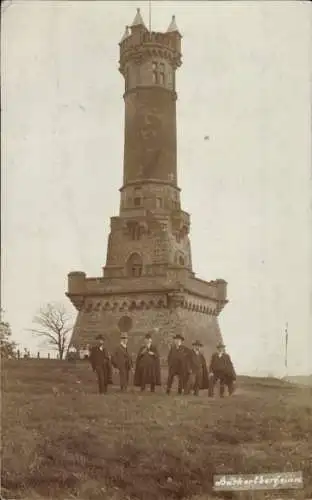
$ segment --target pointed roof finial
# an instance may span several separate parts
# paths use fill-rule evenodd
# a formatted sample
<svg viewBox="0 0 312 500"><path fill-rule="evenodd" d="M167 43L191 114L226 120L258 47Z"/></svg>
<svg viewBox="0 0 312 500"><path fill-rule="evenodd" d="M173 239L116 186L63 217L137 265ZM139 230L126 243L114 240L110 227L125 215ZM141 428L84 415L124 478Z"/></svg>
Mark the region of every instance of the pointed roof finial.
<svg viewBox="0 0 312 500"><path fill-rule="evenodd" d="M141 25L145 27L145 25L142 17L140 12L140 8L137 8L137 12L133 22L131 26L132 27L136 26L140 26Z"/></svg>
<svg viewBox="0 0 312 500"><path fill-rule="evenodd" d="M121 42L122 42L131 35L130 34L129 26L126 26L124 34L121 40Z"/></svg>
<svg viewBox="0 0 312 500"><path fill-rule="evenodd" d="M171 22L167 30L167 32L179 32L179 30L176 23L175 16L174 14L172 17L172 18Z"/></svg>

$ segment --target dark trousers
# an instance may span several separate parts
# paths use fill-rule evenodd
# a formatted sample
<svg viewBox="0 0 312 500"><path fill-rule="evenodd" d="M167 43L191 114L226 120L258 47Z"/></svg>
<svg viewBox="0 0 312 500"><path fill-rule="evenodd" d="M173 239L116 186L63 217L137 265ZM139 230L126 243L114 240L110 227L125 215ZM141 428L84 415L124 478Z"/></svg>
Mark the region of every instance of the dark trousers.
<svg viewBox="0 0 312 500"><path fill-rule="evenodd" d="M106 367L102 366L100 366L95 369L98 380L98 386L100 395L101 394L103 394L107 392L108 382L107 378Z"/></svg>
<svg viewBox="0 0 312 500"><path fill-rule="evenodd" d="M122 391L127 389L129 381L129 370L125 368L119 369L120 388Z"/></svg>
<svg viewBox="0 0 312 500"><path fill-rule="evenodd" d="M178 393L181 394L186 385L187 381L183 375L174 371L169 371L167 383L167 393L170 393L174 379L177 375L178 379Z"/></svg>
<svg viewBox="0 0 312 500"><path fill-rule="evenodd" d="M224 397L225 387L226 385L230 396L234 391L234 380L230 377L226 375L222 374L215 373L209 380L209 384L208 395L209 397L213 397L214 393L214 388L218 381L220 381L220 386L219 391L220 397Z"/></svg>
<svg viewBox="0 0 312 500"><path fill-rule="evenodd" d="M188 379L184 393L189 394L192 390L194 394L194 395L198 395L199 393L200 388L202 384L202 376L201 372L194 372L196 373L191 373L188 378Z"/></svg>

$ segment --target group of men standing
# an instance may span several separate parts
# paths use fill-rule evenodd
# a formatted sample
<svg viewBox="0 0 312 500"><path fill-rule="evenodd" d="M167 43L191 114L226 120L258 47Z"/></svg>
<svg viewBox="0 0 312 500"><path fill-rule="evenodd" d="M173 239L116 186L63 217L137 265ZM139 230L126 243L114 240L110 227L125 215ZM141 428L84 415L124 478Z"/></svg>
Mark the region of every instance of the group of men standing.
<svg viewBox="0 0 312 500"><path fill-rule="evenodd" d="M178 334L173 337L173 344L170 349L168 357L168 376L166 390L167 394L170 394L174 379L178 378L178 393L186 395L192 393L197 396L200 390L208 389L208 397L213 397L216 384L220 382L220 397L224 397L226 385L230 396L234 391L235 371L230 357L225 351L225 346L221 342L217 347L217 351L212 356L208 367L202 350L203 346L199 341L194 341L191 348L184 345L184 337ZM112 369L118 370L121 391L126 391L129 384L130 374L134 368L134 386L139 387L142 392L150 385L151 392L155 392L156 387L161 385L161 372L159 352L152 340L152 336L147 334L141 347L138 352L135 366L127 349L128 339L127 333L122 333L120 343L111 356L105 346L105 339L101 334L97 338L98 344L91 348L89 359L93 370L97 375L99 390L100 394L105 394L112 381Z"/></svg>

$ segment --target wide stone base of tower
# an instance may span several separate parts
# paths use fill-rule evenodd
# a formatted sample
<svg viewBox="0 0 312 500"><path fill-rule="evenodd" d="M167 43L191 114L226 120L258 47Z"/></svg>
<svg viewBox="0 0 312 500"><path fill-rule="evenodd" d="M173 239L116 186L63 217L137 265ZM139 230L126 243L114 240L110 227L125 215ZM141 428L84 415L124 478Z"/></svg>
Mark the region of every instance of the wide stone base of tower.
<svg viewBox="0 0 312 500"><path fill-rule="evenodd" d="M192 341L198 339L203 343L205 355L209 358L218 343L222 338L218 322L218 316L225 303L226 283L222 280L207 282L195 278L193 274L181 269L175 273L179 279L172 280L168 274L162 277L119 278L86 278L85 274L78 272L69 274L68 296L79 311L70 344L78 349L84 348L94 342L97 335L102 334L106 336L108 350L112 350L117 346L120 339L120 319L126 317L131 319L132 326L129 332L129 351L135 356L146 333L151 333L159 349L162 361L166 360L168 353L168 347L174 333L181 333L185 338L186 345L191 345Z"/></svg>

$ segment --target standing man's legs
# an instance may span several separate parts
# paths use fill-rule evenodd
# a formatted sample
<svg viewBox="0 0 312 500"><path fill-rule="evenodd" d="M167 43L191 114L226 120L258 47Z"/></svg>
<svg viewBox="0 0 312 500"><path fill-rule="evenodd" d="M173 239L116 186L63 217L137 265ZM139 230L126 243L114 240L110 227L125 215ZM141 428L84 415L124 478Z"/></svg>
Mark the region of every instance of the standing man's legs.
<svg viewBox="0 0 312 500"><path fill-rule="evenodd" d="M169 394L171 390L174 378L174 373L169 369L168 377L167 382L167 394Z"/></svg>
<svg viewBox="0 0 312 500"><path fill-rule="evenodd" d="M190 373L184 373L180 375L182 385L182 389L185 392L183 393L187 393L190 387L190 384L192 384L192 374ZM179 393L181 394L182 391Z"/></svg>
<svg viewBox="0 0 312 500"><path fill-rule="evenodd" d="M106 379L104 367L100 367L97 369L98 385L99 389L99 393L102 394L107 392L107 381Z"/></svg>
<svg viewBox="0 0 312 500"><path fill-rule="evenodd" d="M122 391L127 389L129 377L129 372L124 368L119 371L120 381L120 388Z"/></svg>
<svg viewBox="0 0 312 500"><path fill-rule="evenodd" d="M226 383L226 379L223 375L221 378L220 376L220 397L223 398L224 396L225 389Z"/></svg>
<svg viewBox="0 0 312 500"><path fill-rule="evenodd" d="M209 384L208 393L208 397L213 397L214 395L214 388L219 378L217 375L213 374L213 376L211 377L209 377Z"/></svg>
<svg viewBox="0 0 312 500"><path fill-rule="evenodd" d="M189 375L187 381L185 382L184 393L186 395L187 395L192 391L190 390L194 390L195 385L196 375L192 373L192 374Z"/></svg>
<svg viewBox="0 0 312 500"><path fill-rule="evenodd" d="M182 394L182 393L184 389L184 381L183 374L179 373L181 374L176 375L178 376L178 394Z"/></svg>
<svg viewBox="0 0 312 500"><path fill-rule="evenodd" d="M101 380L100 369L96 369L96 372L98 384L98 391L101 395L102 387Z"/></svg>
<svg viewBox="0 0 312 500"><path fill-rule="evenodd" d="M201 374L199 373L195 375L195 378L193 388L194 395L198 396L199 395L199 391L201 384Z"/></svg>
<svg viewBox="0 0 312 500"><path fill-rule="evenodd" d="M226 384L228 388L229 395L232 395L234 392L234 382L232 378L228 378L227 377Z"/></svg>

